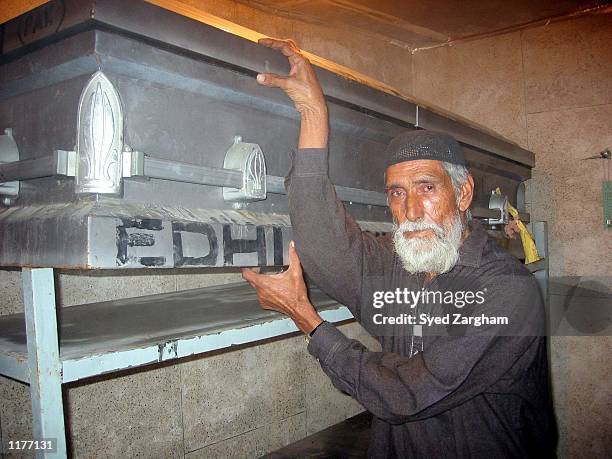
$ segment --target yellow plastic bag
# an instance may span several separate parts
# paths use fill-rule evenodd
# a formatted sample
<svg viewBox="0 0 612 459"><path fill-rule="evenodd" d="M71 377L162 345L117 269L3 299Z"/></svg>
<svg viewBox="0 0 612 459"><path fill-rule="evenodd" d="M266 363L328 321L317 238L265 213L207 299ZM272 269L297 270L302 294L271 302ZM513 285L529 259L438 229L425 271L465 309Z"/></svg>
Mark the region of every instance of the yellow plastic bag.
<svg viewBox="0 0 612 459"><path fill-rule="evenodd" d="M525 225L520 219L518 210L508 203L507 204L507 211L513 218L517 226L523 247L525 258L525 264L528 264L536 262L542 259L539 254L533 237L528 230ZM494 192L501 195L501 191L498 187Z"/></svg>

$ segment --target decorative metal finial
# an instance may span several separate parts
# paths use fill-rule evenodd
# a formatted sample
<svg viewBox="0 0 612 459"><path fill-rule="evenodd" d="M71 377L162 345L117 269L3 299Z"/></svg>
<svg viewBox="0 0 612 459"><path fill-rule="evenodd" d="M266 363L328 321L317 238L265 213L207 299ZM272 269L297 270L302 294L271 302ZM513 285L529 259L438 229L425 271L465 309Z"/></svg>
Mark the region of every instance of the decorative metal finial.
<svg viewBox="0 0 612 459"><path fill-rule="evenodd" d="M238 170L242 172L242 187L239 189L224 187L223 192L224 199L227 201L243 203L260 200L265 200L267 195L266 172L266 166L264 154L258 144L242 142L242 138L239 136L234 137L234 143L227 152L224 161L224 168Z"/></svg>
<svg viewBox="0 0 612 459"><path fill-rule="evenodd" d="M105 75L99 71L94 74L83 90L79 101L77 135L77 151L78 161L76 177L76 193L121 194L123 136L123 115L119 96L115 88Z"/></svg>

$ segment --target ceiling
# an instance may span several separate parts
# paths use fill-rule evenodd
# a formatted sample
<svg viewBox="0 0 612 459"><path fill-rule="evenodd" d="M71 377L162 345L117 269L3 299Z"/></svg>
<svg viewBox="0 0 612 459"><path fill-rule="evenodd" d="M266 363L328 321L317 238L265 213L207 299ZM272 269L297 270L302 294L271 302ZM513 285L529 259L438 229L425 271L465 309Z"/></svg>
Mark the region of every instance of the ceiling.
<svg viewBox="0 0 612 459"><path fill-rule="evenodd" d="M375 36L402 47L413 50L424 47L436 46L447 42L503 32L551 19L555 20L592 10L599 12L612 12L612 0L234 0L250 7L305 22L326 25ZM47 1L43 0L0 0L0 24Z"/></svg>
<svg viewBox="0 0 612 459"><path fill-rule="evenodd" d="M556 19L582 12L587 9L610 6L610 1L598 0L419 0L238 0L239 2L261 10L307 22L330 25L359 31L379 36L396 44L411 49L433 46L450 41L469 38L503 31L550 19Z"/></svg>

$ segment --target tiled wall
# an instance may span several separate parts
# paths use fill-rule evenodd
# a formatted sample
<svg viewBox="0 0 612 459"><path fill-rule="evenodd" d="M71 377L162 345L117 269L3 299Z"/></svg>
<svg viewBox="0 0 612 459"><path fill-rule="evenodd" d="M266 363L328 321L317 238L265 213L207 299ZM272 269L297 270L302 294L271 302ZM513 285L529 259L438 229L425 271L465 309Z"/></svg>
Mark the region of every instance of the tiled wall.
<svg viewBox="0 0 612 459"><path fill-rule="evenodd" d="M586 17L488 38L414 53L372 36L303 23L262 13L230 0L207 2L192 0L212 13L274 37L294 37L304 49L355 69L424 100L487 126L536 153L537 166L528 185L529 210L535 218L549 221L551 270L554 275L609 275L612 271L612 235L601 228L601 168L598 163L578 161L612 144L612 16ZM294 441L360 411L360 405L335 390L306 350L300 336L200 358L179 364L68 388L67 394L72 447L76 457L254 457ZM560 457L609 457L612 446L610 431L612 425L611 338L558 338L552 339L551 356L556 407L561 432ZM82 273L61 275L58 283L64 305L199 287L238 280L236 273L192 273L182 274L114 276ZM28 387L0 377L0 431L4 440L31 437ZM0 314L22 310L19 272L0 271ZM359 326L354 324L342 326L344 333L376 346Z"/></svg>

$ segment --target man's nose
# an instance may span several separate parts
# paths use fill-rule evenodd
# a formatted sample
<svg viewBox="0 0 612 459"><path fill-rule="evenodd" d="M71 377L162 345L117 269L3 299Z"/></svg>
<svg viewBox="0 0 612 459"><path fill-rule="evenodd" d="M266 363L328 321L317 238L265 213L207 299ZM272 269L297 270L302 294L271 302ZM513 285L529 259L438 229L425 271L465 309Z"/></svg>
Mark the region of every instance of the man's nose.
<svg viewBox="0 0 612 459"><path fill-rule="evenodd" d="M420 200L414 193L409 193L405 202L405 215L407 220L413 222L421 221L424 217L424 209Z"/></svg>

